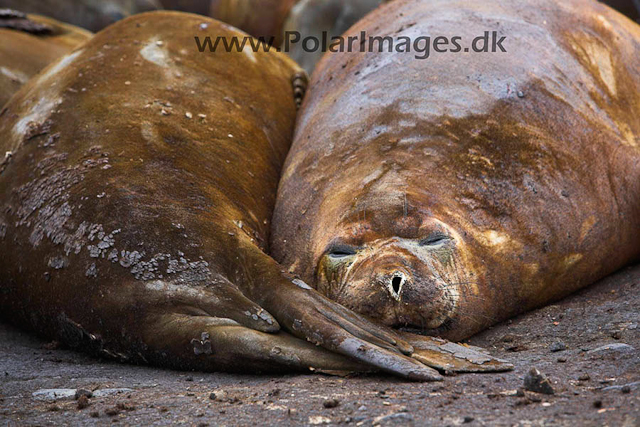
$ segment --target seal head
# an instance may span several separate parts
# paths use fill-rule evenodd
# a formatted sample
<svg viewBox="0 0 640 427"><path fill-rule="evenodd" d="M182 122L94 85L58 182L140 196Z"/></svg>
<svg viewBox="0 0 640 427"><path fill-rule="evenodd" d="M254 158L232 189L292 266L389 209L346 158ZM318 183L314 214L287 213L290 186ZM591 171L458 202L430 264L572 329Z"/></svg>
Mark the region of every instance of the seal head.
<svg viewBox="0 0 640 427"><path fill-rule="evenodd" d="M412 327L422 330L434 330L447 324L456 309L465 272L459 247L462 243L453 229L443 222L419 212L407 214L408 203L403 195L399 195L395 211L391 215L380 212L362 210L360 219L353 221L348 220L330 235L334 236L326 243L318 264L317 279L318 290L342 304L378 320L387 325L397 327ZM384 224L394 224L390 228Z"/></svg>

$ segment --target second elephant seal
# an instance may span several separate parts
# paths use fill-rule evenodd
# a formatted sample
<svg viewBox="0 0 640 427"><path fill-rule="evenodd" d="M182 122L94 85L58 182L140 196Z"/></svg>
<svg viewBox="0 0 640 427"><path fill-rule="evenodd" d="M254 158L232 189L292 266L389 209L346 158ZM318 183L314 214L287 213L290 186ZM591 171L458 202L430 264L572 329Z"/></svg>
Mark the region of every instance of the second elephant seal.
<svg viewBox="0 0 640 427"><path fill-rule="evenodd" d="M396 45L392 52L328 53L314 73L280 183L272 233L272 253L277 260L332 299L385 324L461 340L501 320L561 298L640 258L640 39L640 26L595 0L521 2L516 0L493 2L395 0L375 11L350 29L348 35L366 34L413 42L422 36L459 38L460 49L451 43L436 46L449 51L428 56ZM466 52L474 39L488 31L505 38L506 53Z"/></svg>

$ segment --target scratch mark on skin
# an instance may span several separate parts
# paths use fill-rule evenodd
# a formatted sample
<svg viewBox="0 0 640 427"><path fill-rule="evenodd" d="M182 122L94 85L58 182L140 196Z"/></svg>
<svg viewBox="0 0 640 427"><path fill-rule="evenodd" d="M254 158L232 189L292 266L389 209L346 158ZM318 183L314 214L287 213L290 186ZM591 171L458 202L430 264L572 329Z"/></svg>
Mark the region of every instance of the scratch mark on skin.
<svg viewBox="0 0 640 427"><path fill-rule="evenodd" d="M173 64L169 57L168 53L164 47L163 49L163 42L160 41L158 37L152 37L147 43L140 51L141 56L146 60L156 65L164 68L169 67Z"/></svg>
<svg viewBox="0 0 640 427"><path fill-rule="evenodd" d="M0 73L2 74L11 80L16 82L22 84L26 83L29 79L29 76L17 70L11 70L5 67L0 67Z"/></svg>
<svg viewBox="0 0 640 427"><path fill-rule="evenodd" d="M250 46L247 45L243 48L243 52L253 63L257 63L257 59L255 55Z"/></svg>
<svg viewBox="0 0 640 427"><path fill-rule="evenodd" d="M48 69L38 78L39 82L43 82L56 75L66 68L75 61L75 59L84 51L81 49L67 55L61 59Z"/></svg>

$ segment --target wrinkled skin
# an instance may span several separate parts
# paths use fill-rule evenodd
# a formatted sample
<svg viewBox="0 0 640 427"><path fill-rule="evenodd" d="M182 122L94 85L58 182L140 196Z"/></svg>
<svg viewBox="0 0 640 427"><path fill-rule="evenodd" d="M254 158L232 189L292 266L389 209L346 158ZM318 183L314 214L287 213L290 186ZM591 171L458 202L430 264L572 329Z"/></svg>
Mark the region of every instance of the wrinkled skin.
<svg viewBox="0 0 640 427"><path fill-rule="evenodd" d="M95 35L93 39L30 80L0 112L0 152L8 152L0 171L0 313L8 319L77 348L120 359L185 369L256 372L315 369L361 371L380 369L414 380L440 379L439 373L404 355L413 349L397 335L345 309L298 281L294 283L265 252L280 168L290 144L296 111L293 83L305 73L283 54L263 53L197 54L192 37L203 21L219 34L228 37L245 35L212 19L174 12L156 12L128 18Z"/></svg>
<svg viewBox="0 0 640 427"><path fill-rule="evenodd" d="M23 12L43 15L96 32L117 21L134 14L161 9L159 0L0 0L0 8L7 8L19 10Z"/></svg>
<svg viewBox="0 0 640 427"><path fill-rule="evenodd" d="M640 199L640 27L622 15L592 0L475 2L397 0L374 11L348 32L357 36L361 30L380 36L463 36L462 45L492 29L507 37L504 45L508 53L434 53L423 61L407 53L327 54L315 72L299 116L293 144L284 167L272 227L272 253L275 259L330 298L385 324L459 340L497 322L569 294L640 258Z"/></svg>
<svg viewBox="0 0 640 427"><path fill-rule="evenodd" d="M35 15L30 16L20 19L18 24L23 24L25 20L37 24L44 24L47 28L40 33L36 34L21 30L9 28L0 28L0 106L4 105L15 92L34 75L53 61L68 53L77 46L90 38L92 34L86 30L56 21L52 19Z"/></svg>

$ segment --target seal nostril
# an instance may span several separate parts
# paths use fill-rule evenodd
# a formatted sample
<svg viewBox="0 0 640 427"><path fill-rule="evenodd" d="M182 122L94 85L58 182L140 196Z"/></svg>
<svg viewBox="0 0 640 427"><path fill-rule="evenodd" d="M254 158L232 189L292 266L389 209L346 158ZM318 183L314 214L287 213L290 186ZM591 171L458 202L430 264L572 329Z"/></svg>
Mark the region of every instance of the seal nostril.
<svg viewBox="0 0 640 427"><path fill-rule="evenodd" d="M401 288L402 282L402 277L396 276L392 279L392 287L395 294L399 294Z"/></svg>

